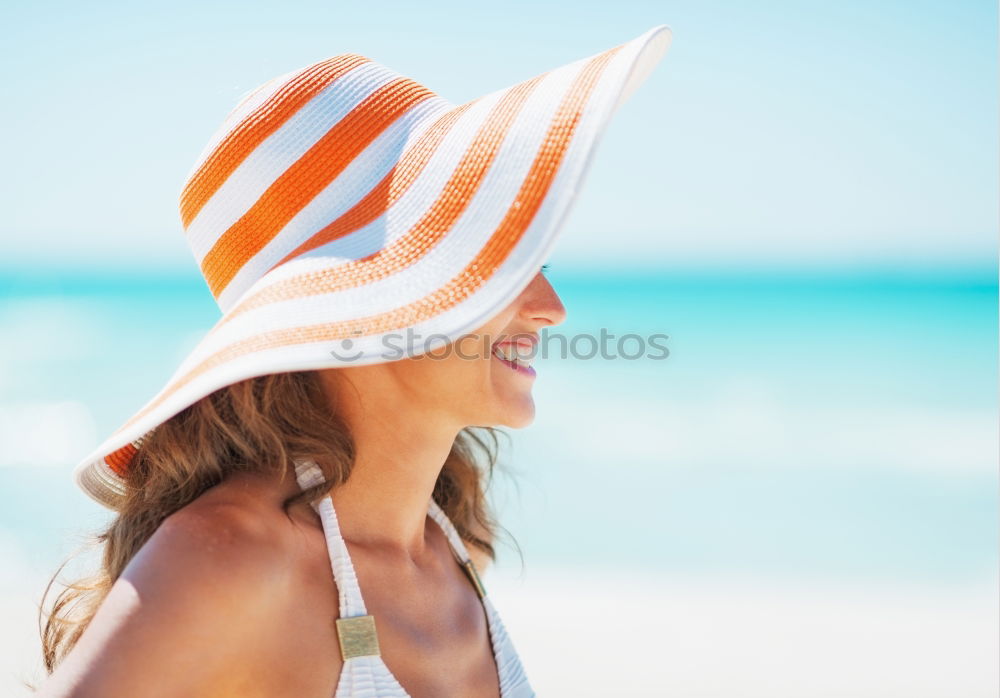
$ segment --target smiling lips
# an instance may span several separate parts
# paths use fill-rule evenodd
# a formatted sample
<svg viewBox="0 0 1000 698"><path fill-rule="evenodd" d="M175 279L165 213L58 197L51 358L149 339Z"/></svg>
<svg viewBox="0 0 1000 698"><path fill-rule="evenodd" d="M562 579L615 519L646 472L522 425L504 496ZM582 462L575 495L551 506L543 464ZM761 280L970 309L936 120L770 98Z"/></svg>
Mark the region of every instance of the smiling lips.
<svg viewBox="0 0 1000 698"><path fill-rule="evenodd" d="M531 367L535 354L535 342L524 339L510 340L499 342L493 346L492 355L506 366L524 375L535 376L537 372Z"/></svg>

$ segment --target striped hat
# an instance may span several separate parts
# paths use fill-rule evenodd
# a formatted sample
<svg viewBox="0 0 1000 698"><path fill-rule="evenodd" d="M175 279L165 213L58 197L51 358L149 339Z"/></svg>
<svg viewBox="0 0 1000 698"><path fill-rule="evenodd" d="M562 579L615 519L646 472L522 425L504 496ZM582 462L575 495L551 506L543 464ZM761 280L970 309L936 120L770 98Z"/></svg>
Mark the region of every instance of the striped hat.
<svg viewBox="0 0 1000 698"><path fill-rule="evenodd" d="M114 509L124 493L124 475L143 438L158 425L205 396L229 384L264 374L383 362L401 358L401 342L409 355L431 350L483 325L525 289L547 256L575 198L611 115L650 73L669 47L672 32L662 24L626 43L457 106L417 83L359 54L342 54L273 79L248 94L230 113L194 165L181 195L180 212L189 245L223 314L157 394L74 469L75 482L97 502Z"/></svg>

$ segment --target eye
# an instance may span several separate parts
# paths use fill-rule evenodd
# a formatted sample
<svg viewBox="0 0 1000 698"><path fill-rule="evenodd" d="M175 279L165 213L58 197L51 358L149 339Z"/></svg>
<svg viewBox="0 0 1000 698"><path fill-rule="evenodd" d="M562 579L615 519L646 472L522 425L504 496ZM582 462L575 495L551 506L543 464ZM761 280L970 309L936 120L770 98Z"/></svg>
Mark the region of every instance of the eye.
<svg viewBox="0 0 1000 698"><path fill-rule="evenodd" d="M544 275L549 270L550 266L550 264L543 264L541 267L541 271Z"/></svg>

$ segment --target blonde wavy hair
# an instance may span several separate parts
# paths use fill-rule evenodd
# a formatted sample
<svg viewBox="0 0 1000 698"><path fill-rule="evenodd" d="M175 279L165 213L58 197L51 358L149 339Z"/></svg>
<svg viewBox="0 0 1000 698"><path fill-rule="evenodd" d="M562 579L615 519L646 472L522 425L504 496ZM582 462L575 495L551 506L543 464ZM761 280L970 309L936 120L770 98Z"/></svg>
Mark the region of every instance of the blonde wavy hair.
<svg viewBox="0 0 1000 698"><path fill-rule="evenodd" d="M39 616L44 665L49 675L74 647L117 578L165 519L235 472L285 473L296 459L312 459L323 471L326 480L283 501L284 509L300 501L314 502L348 479L354 464L354 441L314 370L266 375L233 384L208 395L157 427L141 444L127 469L124 498L108 528L92 536L85 547L100 549L102 562L98 573L64 585L48 612L44 602L72 555L56 571L43 593ZM500 527L495 520L485 495L497 464L500 430L477 426L459 432L434 487L433 495L465 541L482 550L493 561L497 556L492 542Z"/></svg>

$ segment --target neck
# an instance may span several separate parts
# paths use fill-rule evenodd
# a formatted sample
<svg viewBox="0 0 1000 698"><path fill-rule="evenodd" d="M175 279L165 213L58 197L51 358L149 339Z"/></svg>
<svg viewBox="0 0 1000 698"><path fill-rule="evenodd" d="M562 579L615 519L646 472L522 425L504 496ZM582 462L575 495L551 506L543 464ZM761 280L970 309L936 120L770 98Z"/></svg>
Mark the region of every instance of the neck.
<svg viewBox="0 0 1000 698"><path fill-rule="evenodd" d="M338 391L337 408L350 430L355 444L355 462L348 481L331 492L343 537L354 545L389 555L419 559L425 552L427 511L435 484L460 428L444 419L419 409L402 409L398 395L390 391L378 391L367 385L364 390Z"/></svg>

